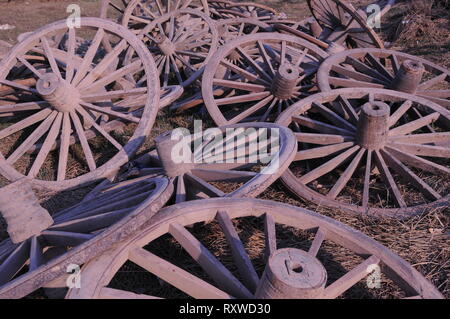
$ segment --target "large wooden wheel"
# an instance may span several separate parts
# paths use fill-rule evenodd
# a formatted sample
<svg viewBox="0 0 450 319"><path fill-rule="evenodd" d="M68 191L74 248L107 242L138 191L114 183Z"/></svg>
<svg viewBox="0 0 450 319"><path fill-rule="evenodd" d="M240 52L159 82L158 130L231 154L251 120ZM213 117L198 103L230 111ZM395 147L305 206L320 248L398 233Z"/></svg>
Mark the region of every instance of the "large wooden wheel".
<svg viewBox="0 0 450 319"><path fill-rule="evenodd" d="M405 218L428 211L435 207L448 206L450 201L449 193L450 157L450 112L431 101L409 94L388 90L365 88L335 90L318 94L301 101L281 115L277 123L292 128L296 134L299 145L299 151L294 162L282 178L283 182L297 195L318 205L341 209L357 213L400 218Z"/></svg>
<svg viewBox="0 0 450 319"><path fill-rule="evenodd" d="M214 21L198 10L188 9L174 11L150 22L137 30L139 38L145 43L155 59L161 79L162 87L166 87L169 85L180 85L184 87L188 86L198 79L202 74L205 66L218 47L218 33ZM124 25L128 22L123 21Z"/></svg>
<svg viewBox="0 0 450 319"><path fill-rule="evenodd" d="M2 213L6 220L11 237L0 242L0 298L21 298L67 273L67 267L72 264L80 265L108 249L116 243L129 237L167 203L174 189L167 178L148 178L132 183L118 183L70 208L59 211L52 215L40 206L28 182L24 179L0 189L0 205ZM17 202L11 203L11 198L15 198Z"/></svg>
<svg viewBox="0 0 450 319"><path fill-rule="evenodd" d="M0 160L0 173L13 182L25 176L35 185L58 190L77 186L110 175L133 156L151 130L159 108L159 87L156 68L153 59L141 42L126 29L111 22L96 18L82 18L80 29L68 29L65 21L57 22L36 31L12 49L0 64L0 110L2 125L0 132L1 149ZM108 133L116 127L118 120L133 124L128 135L119 136ZM83 31L85 43L76 51L76 38ZM127 62L123 58L130 52Z"/></svg>
<svg viewBox="0 0 450 319"><path fill-rule="evenodd" d="M250 199L213 199L186 203L165 208L153 218L149 226L132 239L86 264L82 269L81 288L70 290L66 298L139 299L153 299L163 297L209 299L252 298L265 299L331 299L343 297L359 286L358 296L368 297L360 291L369 291L368 284L377 272L382 289L388 285L405 298L444 298L437 289L409 264L387 248L365 235L334 220L301 208L275 202ZM117 284L123 276L126 271L127 282L142 283L140 294L134 293L131 285L122 284L119 290ZM213 235L221 241L220 254L214 252L207 237ZM288 243L280 238L289 229L290 236ZM336 263L346 271L335 274ZM130 276L142 275L143 271L149 273L131 281ZM159 288L158 279L167 283L163 289ZM338 260L339 251L350 251ZM350 258L356 261L342 266ZM196 223L193 229L185 228ZM391 279L393 283L387 283L387 278ZM255 234L248 238L248 233Z"/></svg>
<svg viewBox="0 0 450 319"><path fill-rule="evenodd" d="M266 33L244 36L225 45L215 54L206 68L203 78L202 92L205 104L211 116L217 125L222 125L253 121L273 121L277 115L300 99L309 95L316 90L315 76L319 66L327 54L316 46L304 40L291 36L274 33Z"/></svg>
<svg viewBox="0 0 450 319"><path fill-rule="evenodd" d="M181 137L172 131L162 135L156 139L156 150L149 153L127 165L126 170L119 175L121 179L131 178L135 180L140 178L157 177L162 176L171 178L175 189L173 202L178 203L183 201L217 197L230 197L237 198L258 196L280 177L292 161L297 150L295 138L291 131L283 127L267 123L245 123L247 124L232 125L211 129L203 132L200 137L196 134L184 136L184 140L189 142L186 146L181 148L179 142ZM181 158L173 158L174 154L178 154Z"/></svg>
<svg viewBox="0 0 450 319"><path fill-rule="evenodd" d="M247 18L235 18L233 19L225 19L217 21L216 24L219 36L219 45L222 46L231 41L245 35L250 35L262 32L266 32L270 30L270 26L264 22L255 19ZM204 103L201 91L182 101L180 101L171 106L171 110L176 111L184 111L202 104Z"/></svg>
<svg viewBox="0 0 450 319"><path fill-rule="evenodd" d="M239 17L242 18L251 18L263 21L278 18L284 16L279 14L276 10L268 6L252 2L243 2L221 1L208 1L210 7L210 11L212 16L217 19L230 19Z"/></svg>
<svg viewBox="0 0 450 319"><path fill-rule="evenodd" d="M326 91L336 88L351 87L363 87L391 89L421 96L450 109L450 70L439 66L424 59L396 51L380 49L355 49L336 54L325 60L318 72L318 83L321 90Z"/></svg>
<svg viewBox="0 0 450 319"><path fill-rule="evenodd" d="M130 0L102 0L101 7L101 12L100 16L101 18L114 20L120 23L124 18L135 24L141 24L144 19L147 24L148 20L153 20L163 15L179 9L192 8L200 9L207 13L209 9L206 0L199 1L201 5L197 7L196 1L190 0L136 0L138 1Z"/></svg>
<svg viewBox="0 0 450 319"><path fill-rule="evenodd" d="M308 0L308 4L313 15L322 29L318 38L323 41L329 43L333 42L341 45L345 44L350 47L371 47L384 48L383 42L372 28L367 25L367 16L364 10L356 10L352 5L345 1L339 0Z"/></svg>

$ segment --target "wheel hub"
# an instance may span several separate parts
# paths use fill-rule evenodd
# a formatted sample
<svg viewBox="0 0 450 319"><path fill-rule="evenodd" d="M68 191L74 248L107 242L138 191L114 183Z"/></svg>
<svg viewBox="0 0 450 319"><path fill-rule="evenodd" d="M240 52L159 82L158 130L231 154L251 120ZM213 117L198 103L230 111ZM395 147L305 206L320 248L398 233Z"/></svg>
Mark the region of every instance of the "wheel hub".
<svg viewBox="0 0 450 319"><path fill-rule="evenodd" d="M369 150L377 150L383 147L387 143L389 131L389 127L390 107L386 104L382 102L370 102L363 105L362 107L357 129L357 140L359 145Z"/></svg>
<svg viewBox="0 0 450 319"><path fill-rule="evenodd" d="M323 293L327 280L327 274L326 270L320 261L312 255L302 250L291 248L276 250L270 257L256 294L256 298L267 299L304 299L319 298Z"/></svg>
<svg viewBox="0 0 450 319"><path fill-rule="evenodd" d="M297 67L289 63L283 63L279 68L274 77L272 85L271 90L274 96L281 100L286 100L293 97L293 94L295 90L296 85L300 75L300 69Z"/></svg>
<svg viewBox="0 0 450 319"><path fill-rule="evenodd" d="M74 110L79 105L80 97L78 90L74 87L65 81L61 79L53 73L46 73L37 81L36 88L38 92L44 99L50 103L53 108L61 112L70 112Z"/></svg>
<svg viewBox="0 0 450 319"><path fill-rule="evenodd" d="M165 36L161 35L159 35L155 37L156 42L158 46L158 47L163 54L168 56L174 54L176 50L176 48L175 46L170 39Z"/></svg>
<svg viewBox="0 0 450 319"><path fill-rule="evenodd" d="M422 79L425 69L424 65L420 62L411 60L407 60L403 61L397 74L392 83L391 88L395 90L401 91L407 93L415 94Z"/></svg>

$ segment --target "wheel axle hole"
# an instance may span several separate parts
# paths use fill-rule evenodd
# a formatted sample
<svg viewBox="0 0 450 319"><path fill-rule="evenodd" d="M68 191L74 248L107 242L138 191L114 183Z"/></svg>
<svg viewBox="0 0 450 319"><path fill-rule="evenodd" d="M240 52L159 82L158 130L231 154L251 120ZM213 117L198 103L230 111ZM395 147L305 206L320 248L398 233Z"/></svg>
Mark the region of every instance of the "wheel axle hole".
<svg viewBox="0 0 450 319"><path fill-rule="evenodd" d="M372 105L372 110L377 111L379 111L381 108L377 105Z"/></svg>
<svg viewBox="0 0 450 319"><path fill-rule="evenodd" d="M302 273L303 271L303 266L302 268L299 264L298 266L295 266L292 270L293 272L298 273Z"/></svg>

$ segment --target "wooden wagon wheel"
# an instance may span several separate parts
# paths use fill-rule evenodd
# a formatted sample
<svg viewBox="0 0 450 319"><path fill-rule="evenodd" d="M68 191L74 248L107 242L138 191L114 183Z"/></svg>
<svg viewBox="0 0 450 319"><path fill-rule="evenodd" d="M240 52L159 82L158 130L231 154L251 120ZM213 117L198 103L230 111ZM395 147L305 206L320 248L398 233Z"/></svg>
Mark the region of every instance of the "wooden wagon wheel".
<svg viewBox="0 0 450 319"><path fill-rule="evenodd" d="M286 17L284 14L280 14L274 9L268 6L252 2L239 2L217 1L211 1L209 3L211 14L214 17L218 19L227 19L239 17L244 18L250 18L257 19L263 21L282 17Z"/></svg>
<svg viewBox="0 0 450 319"><path fill-rule="evenodd" d="M439 66L424 59L396 51L380 49L354 49L332 56L325 60L318 72L318 83L321 90L327 91L333 88L352 87L363 87L391 89L421 96L450 109L450 70Z"/></svg>
<svg viewBox="0 0 450 319"><path fill-rule="evenodd" d="M219 299L241 298L250 299L333 299L343 296L354 289L369 291L368 284L376 271L380 277L381 285L387 285L399 291L404 298L422 299L423 298L444 298L435 287L407 262L391 251L366 235L332 219L301 208L275 202L251 199L212 199L175 205L164 209L153 218L151 224L138 235L86 264L82 269L81 288L70 290L66 298L139 299L160 299L155 293L161 292L157 279L166 282L165 290L171 289L176 298ZM117 289L121 273L127 269L137 269L134 265L139 265L139 272L127 272L127 278L143 271L150 273L144 279L148 284L142 287L144 292L139 294L123 288ZM213 233L223 241L220 257L212 253L212 249L205 239ZM333 263L343 264L343 258L352 258L356 260L349 265L341 266L346 272L335 273ZM291 229L292 237L288 243L282 243L281 230ZM350 252L338 261L334 260L342 247ZM178 261L184 255L190 266ZM242 240L251 231L255 236L250 239ZM231 257L223 258L224 251L231 251ZM185 227L197 223L192 230ZM393 283L386 283L385 278L390 278ZM257 257L249 256L249 250ZM259 248L254 247L256 240ZM137 279L132 282L143 282Z"/></svg>
<svg viewBox="0 0 450 319"><path fill-rule="evenodd" d="M259 20L246 18L236 18L232 19L225 19L217 21L216 24L218 30L219 38L219 45L222 46L231 41L245 35L249 35L269 31L270 27L268 24ZM201 90L200 91L183 101L178 102L171 107L171 111L184 111L202 104L204 103L202 95Z"/></svg>
<svg viewBox="0 0 450 319"><path fill-rule="evenodd" d="M206 68L203 77L202 91L205 104L211 116L217 125L222 125L253 121L271 121L285 109L302 98L311 94L316 88L315 75L320 64L327 54L316 46L304 40L292 36L275 33L264 33L244 36L225 45L215 54Z"/></svg>
<svg viewBox="0 0 450 319"><path fill-rule="evenodd" d="M16 46L0 63L0 112L5 126L0 131L0 138L2 146L0 158L0 173L13 182L27 175L34 185L56 190L60 190L91 182L97 179L108 176L129 160L137 150L150 132L159 108L159 85L157 79L157 70L153 59L144 45L126 29L111 22L96 18L82 18L80 28L69 29L65 21L57 22L39 29ZM118 120L134 123L128 136L114 136L108 133ZM76 34L85 33L85 50L75 50ZM51 166L51 158L57 163ZM129 104L130 100L134 102L133 108ZM51 152L58 149L59 155ZM97 141L95 146L92 137Z"/></svg>
<svg viewBox="0 0 450 319"><path fill-rule="evenodd" d="M188 9L174 11L148 23L146 26L137 30L138 36L145 44L154 57L161 77L162 87L175 84L185 87L191 84L199 78L202 74L205 66L218 47L218 33L214 21L206 15L198 10ZM126 20L122 22L126 25Z"/></svg>
<svg viewBox="0 0 450 319"><path fill-rule="evenodd" d="M202 10L208 14L209 8L206 0L201 0L201 5L197 6L194 0L189 0L131 0L102 0L100 17L106 19L111 19L120 23L124 18L125 15L127 20L131 20L135 24L141 24L143 20L153 20L163 15L179 9L192 8L197 8ZM133 10L126 10L130 8Z"/></svg>
<svg viewBox="0 0 450 319"><path fill-rule="evenodd" d="M186 134L183 140L185 144L180 144L182 136L179 130L171 131L156 138L156 149L140 158L130 162L119 176L121 180L164 176L171 178L175 189L173 202L178 203L183 201L216 197L230 197L237 198L258 196L280 177L292 161L297 150L295 138L290 130L274 124L264 123L247 123L236 125L232 125L211 129L190 135Z"/></svg>
<svg viewBox="0 0 450 319"><path fill-rule="evenodd" d="M357 10L350 4L345 1L337 0L308 0L308 4L313 15L322 29L318 38L322 41L329 43L333 42L342 45L345 43L350 47L371 47L384 48L383 42L372 28L367 25L367 16L364 10Z"/></svg>
<svg viewBox="0 0 450 319"><path fill-rule="evenodd" d="M296 159L282 178L289 189L299 196L316 204L345 210L356 213L391 217L403 219L429 210L435 207L448 206L450 201L449 189L450 161L450 112L442 107L428 100L409 94L388 90L368 88L354 88L329 91L304 99L288 110L277 120L278 124L289 126L296 132L299 148Z"/></svg>
<svg viewBox="0 0 450 319"><path fill-rule="evenodd" d="M119 183L70 208L62 210L50 216L49 212L40 206L27 180L23 179L1 189L0 210L8 225L10 237L0 242L0 298L21 298L61 276L67 273L67 267L72 264L80 265L108 249L117 242L130 236L167 203L174 189L167 178L149 178L132 183ZM17 201L11 202L14 197Z"/></svg>

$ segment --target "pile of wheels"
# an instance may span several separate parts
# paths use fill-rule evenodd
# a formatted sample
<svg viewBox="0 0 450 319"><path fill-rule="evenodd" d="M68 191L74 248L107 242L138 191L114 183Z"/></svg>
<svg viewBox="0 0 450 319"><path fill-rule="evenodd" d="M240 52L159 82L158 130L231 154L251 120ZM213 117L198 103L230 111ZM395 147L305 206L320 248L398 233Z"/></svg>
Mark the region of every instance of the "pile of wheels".
<svg viewBox="0 0 450 319"><path fill-rule="evenodd" d="M367 12L341 0L308 0L312 18L294 22L272 8L250 2L157 0L103 0L100 17L82 18L78 27L69 27L66 21L56 22L21 36L18 44L7 49L0 63L0 173L11 183L0 189L0 212L8 228L0 244L0 298L21 298L42 287L50 294L70 298L160 298L118 287L110 283L120 280L120 270L130 261L152 276L148 285L174 287L184 295L199 298L337 298L377 270L402 292L404 298L443 298L439 291L408 263L372 239L335 220L307 210L281 203L254 199L280 178L290 191L303 200L351 214L405 219L449 204L448 187L450 171L450 71L421 58L384 48L383 42L367 22ZM180 139L174 139L174 131L149 139L159 111L167 107L166 114L185 111L196 106L205 109L216 125L214 139L209 132L189 135L189 161L179 162L173 158ZM90 193L74 206L51 213L40 205L35 190L71 191L90 186ZM326 255L342 249L353 253L361 261L338 278L330 278ZM202 240L212 234L223 238L232 254L226 265ZM263 244L260 259L250 258L247 245L252 245L251 231L258 225ZM65 288L70 265L83 265L80 287ZM277 237L284 236L302 231L303 243L293 236L289 247L278 245ZM251 161L251 144L266 149L267 156ZM155 150L136 156L144 142L153 141ZM181 253L194 260L194 265L175 262ZM381 15L387 12L395 1L381 1ZM277 146L259 144L262 133ZM256 134L241 137L242 130L250 130ZM159 257L150 247L158 248Z"/></svg>

